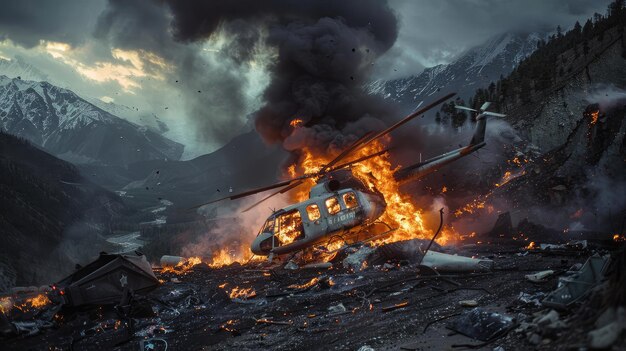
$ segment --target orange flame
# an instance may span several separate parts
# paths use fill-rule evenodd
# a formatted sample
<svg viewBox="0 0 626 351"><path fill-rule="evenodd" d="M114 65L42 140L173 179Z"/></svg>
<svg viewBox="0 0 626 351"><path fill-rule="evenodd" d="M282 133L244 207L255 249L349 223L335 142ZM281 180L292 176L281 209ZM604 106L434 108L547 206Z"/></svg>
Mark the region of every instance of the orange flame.
<svg viewBox="0 0 626 351"><path fill-rule="evenodd" d="M202 259L199 257L192 257L183 260L179 262L174 266L167 266L163 267L162 272L166 273L185 274L195 266L202 263Z"/></svg>
<svg viewBox="0 0 626 351"><path fill-rule="evenodd" d="M393 168L387 153L381 156L368 159L352 166L352 174L365 183L370 189L379 191L383 196L387 204L386 209L380 220L397 229L391 236L380 240L375 243L377 245L416 238L430 238L433 234L431 230L427 229L423 216L423 211L415 205L410 196L401 192L400 187L393 176L397 168ZM315 155L309 148L303 148L298 166L290 169L294 170L298 169L302 174L312 174L317 172L331 160L330 156ZM385 150L385 146L382 141L376 140L352 154L352 160ZM309 178L307 185L300 188L294 195L294 200L301 201L308 199L309 189L316 183ZM449 230L441 233L437 240L438 243L443 245L455 241L456 234Z"/></svg>
<svg viewBox="0 0 626 351"><path fill-rule="evenodd" d="M289 286L288 287L288 288L297 290L306 289L311 287L315 285L319 282L319 279L317 277L313 277L309 282L301 284L293 284Z"/></svg>
<svg viewBox="0 0 626 351"><path fill-rule="evenodd" d="M590 113L590 119L591 117L590 124L594 125L595 124L596 124L599 118L599 110L597 110L595 111Z"/></svg>
<svg viewBox="0 0 626 351"><path fill-rule="evenodd" d="M302 119L296 118L297 119L293 119L290 123L290 126L294 128L296 128L301 127L304 123Z"/></svg>
<svg viewBox="0 0 626 351"><path fill-rule="evenodd" d="M256 293L254 289L252 288L244 288L234 287L231 291L229 295L230 299L238 299L243 300L255 297Z"/></svg>

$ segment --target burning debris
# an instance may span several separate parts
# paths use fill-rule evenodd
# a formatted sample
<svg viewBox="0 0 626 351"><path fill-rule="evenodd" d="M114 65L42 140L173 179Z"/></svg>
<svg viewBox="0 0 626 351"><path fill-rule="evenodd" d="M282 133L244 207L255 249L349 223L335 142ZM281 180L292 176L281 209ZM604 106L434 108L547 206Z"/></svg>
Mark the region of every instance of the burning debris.
<svg viewBox="0 0 626 351"><path fill-rule="evenodd" d="M426 250L428 240L413 239L389 244L343 246L331 260L332 267L304 269L304 264L294 270L284 269L284 263L261 261L210 267L207 259L163 257L161 262L174 270L155 269L156 277L164 281L152 290L141 290L142 275L128 277L127 284L139 287L136 292L127 291L106 300L93 296L96 303L81 309L66 309L78 300L74 292L64 300L65 308L59 309L58 291L74 291L67 285L58 284L44 293L32 291L29 296L4 296L0 301L4 318L9 318L10 334L31 333L32 337L4 339L10 347L22 348L42 342L59 347L73 343L83 349L88 350L115 345L132 350L138 344L168 345L171 349L192 348L211 345L220 348L264 348L268 344L316 348L323 343L341 348L358 346L366 343L375 347L407 338L407 342L423 335L422 343L436 340L447 345L478 345L461 336L443 338L446 327L485 343L497 343L505 349L544 343L576 320L564 313L545 312L545 306L571 312L586 308L584 300L602 290L592 289L578 295L573 292L578 286L595 287L602 285L621 261L611 265L608 256L593 256L586 265L573 250L539 251L523 256L515 255L529 250L510 238L508 249L500 247L497 254L491 253L489 247L474 246L468 250L434 244L435 249L449 253ZM116 269L101 271L104 261L122 266L124 262L143 262L142 258L108 255L76 272L71 281L80 284L85 269L97 275L116 274ZM376 319L381 321L379 335L386 335L378 342L364 327ZM553 304L554 297L566 296L558 289L567 289L574 302ZM618 342L599 339L602 331L590 333L590 345ZM396 328L399 324L424 326L423 334L411 329ZM599 243L588 243L586 249L599 250ZM562 286L552 293L552 285L559 279ZM610 238L601 245L621 245ZM347 336L339 336L338 328L350 331ZM614 324L604 322L603 327L612 330ZM173 276L177 277L177 283L164 278ZM610 280L612 285L621 284L619 280ZM457 250L458 255L451 255L449 250ZM307 338L295 338L303 333ZM531 282L523 277L531 275Z"/></svg>

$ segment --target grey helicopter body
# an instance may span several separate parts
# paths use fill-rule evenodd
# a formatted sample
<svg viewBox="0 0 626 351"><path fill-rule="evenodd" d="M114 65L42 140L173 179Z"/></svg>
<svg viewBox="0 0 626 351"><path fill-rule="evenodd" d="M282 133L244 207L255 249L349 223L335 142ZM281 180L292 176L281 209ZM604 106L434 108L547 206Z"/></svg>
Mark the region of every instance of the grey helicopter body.
<svg viewBox="0 0 626 351"><path fill-rule="evenodd" d="M350 167L364 160L382 155L386 150L339 165L339 161L374 140L394 130L410 120L455 95L452 93L409 115L392 126L378 133L368 133L359 139L315 174L309 174L272 185L209 202L196 207L227 199L233 200L273 189L280 188L248 208L244 212L275 195L284 193L302 184L306 178L314 178L317 182L310 190L308 199L273 212L268 218L251 245L251 251L256 255L271 257L294 252L309 248L317 244L330 243L335 237L345 242L375 239L396 230L378 219L384 214L386 207L384 196L375 189L372 189L352 174ZM464 157L487 145L484 140L487 116L505 117L501 114L485 111L490 106L488 102L482 105L479 111L461 106L455 108L478 113L476 117L477 127L468 145L421 162L400 169L394 172L395 182L403 183L421 178L460 158Z"/></svg>

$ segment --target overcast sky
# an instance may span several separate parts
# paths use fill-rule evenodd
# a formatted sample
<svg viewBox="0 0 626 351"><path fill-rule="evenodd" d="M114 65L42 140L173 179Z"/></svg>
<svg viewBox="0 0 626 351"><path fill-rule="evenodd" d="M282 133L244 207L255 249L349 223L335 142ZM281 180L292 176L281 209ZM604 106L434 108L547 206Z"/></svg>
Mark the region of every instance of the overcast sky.
<svg viewBox="0 0 626 351"><path fill-rule="evenodd" d="M211 151L250 126L246 117L260 106L262 91L269 81L265 71L272 60L272 48L257 46L254 56L245 60L225 54L232 47L226 29L208 40L190 43L177 41L172 38L170 26L171 16L161 1L143 0L4 0L0 12L0 58L13 59L18 55L48 75L52 83L67 87L82 95L135 107L147 113L154 113L167 122L172 129L167 135L189 146L187 157ZM449 62L466 50L485 41L491 36L510 31L553 31L558 24L567 30L577 21L583 22L595 12L604 13L609 0L390 0L389 4L398 18L398 37L394 45L374 63L371 79L389 79L418 73L426 67Z"/></svg>

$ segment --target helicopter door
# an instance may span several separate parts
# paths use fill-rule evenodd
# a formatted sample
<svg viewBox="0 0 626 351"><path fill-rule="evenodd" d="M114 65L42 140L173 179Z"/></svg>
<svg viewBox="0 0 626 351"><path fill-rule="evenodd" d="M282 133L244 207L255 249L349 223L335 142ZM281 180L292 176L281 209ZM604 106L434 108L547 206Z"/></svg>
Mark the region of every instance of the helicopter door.
<svg viewBox="0 0 626 351"><path fill-rule="evenodd" d="M277 225L278 227L276 231L275 236L278 240L278 246L281 246L289 244L297 240L305 238L303 225L302 220L300 213L298 209L293 210L282 214L277 217Z"/></svg>

